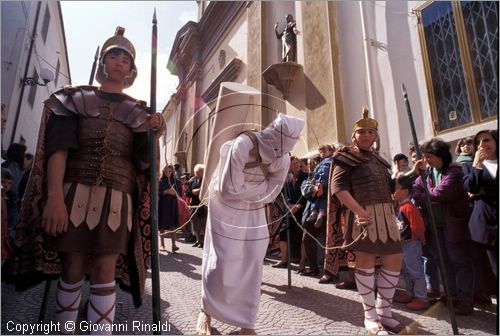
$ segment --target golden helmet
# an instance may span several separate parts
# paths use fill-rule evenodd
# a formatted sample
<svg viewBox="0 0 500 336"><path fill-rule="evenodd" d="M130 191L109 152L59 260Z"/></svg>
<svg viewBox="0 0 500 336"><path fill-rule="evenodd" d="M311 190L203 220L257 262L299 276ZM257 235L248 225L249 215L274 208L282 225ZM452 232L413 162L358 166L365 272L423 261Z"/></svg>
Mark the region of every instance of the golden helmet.
<svg viewBox="0 0 500 336"><path fill-rule="evenodd" d="M125 28L118 26L115 31L115 35L106 40L103 45L100 54L99 59L99 63L96 75L96 79L101 85L107 77L107 73L105 72L104 65L103 61L105 56L110 50L115 49L120 49L127 53L131 58L132 62L131 67L131 71L130 75L125 78L124 83L126 88L132 85L135 80L137 76L137 69L135 65L135 59L136 53L135 48L131 42L126 38L124 36Z"/></svg>
<svg viewBox="0 0 500 336"><path fill-rule="evenodd" d="M371 129L378 130L378 122L374 119L368 117L368 109L365 105L362 108L362 118L356 121L353 126L353 133L361 129Z"/></svg>

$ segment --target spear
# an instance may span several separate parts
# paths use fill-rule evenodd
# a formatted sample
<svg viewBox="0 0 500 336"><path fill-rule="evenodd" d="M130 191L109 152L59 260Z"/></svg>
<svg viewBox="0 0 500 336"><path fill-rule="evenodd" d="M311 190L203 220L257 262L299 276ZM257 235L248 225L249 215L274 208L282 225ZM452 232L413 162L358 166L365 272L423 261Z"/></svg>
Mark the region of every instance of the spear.
<svg viewBox="0 0 500 336"><path fill-rule="evenodd" d="M420 172L423 188L424 186L426 207L428 210L429 218L429 222L435 244L437 249L441 279L443 280L443 285L447 301L447 306L454 335L458 335L458 330L455 313L453 307L452 299L449 293L449 284L447 276L441 244L440 243L438 231L436 227L434 214L432 208L430 197L427 185L427 174L425 170ZM402 90L408 116L417 158L419 160L421 159L421 155L412 114L405 85L402 82Z"/></svg>
<svg viewBox="0 0 500 336"><path fill-rule="evenodd" d="M156 131L152 131L149 136L150 146L150 166L151 188L151 232L151 246L152 254L151 258L152 276L152 299L153 321L155 325L161 325L161 309L160 296L159 273L158 233L158 216L157 207L158 203L157 199L158 195L157 172L156 162L157 158L156 154L157 152ZM156 84L157 43L157 28L156 9L155 7L152 22L152 38L151 61L151 82L150 105L150 113L153 114L156 110ZM161 330L155 330L154 334L161 335Z"/></svg>
<svg viewBox="0 0 500 336"><path fill-rule="evenodd" d="M89 80L89 85L92 85L96 70L99 53L99 46L97 46L96 52L94 57L94 61L92 67Z"/></svg>

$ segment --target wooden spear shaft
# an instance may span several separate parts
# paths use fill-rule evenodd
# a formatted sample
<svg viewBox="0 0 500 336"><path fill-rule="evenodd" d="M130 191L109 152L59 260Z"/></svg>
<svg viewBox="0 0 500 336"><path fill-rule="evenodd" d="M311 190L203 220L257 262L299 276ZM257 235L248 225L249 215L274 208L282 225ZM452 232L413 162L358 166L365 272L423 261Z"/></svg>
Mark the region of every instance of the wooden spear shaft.
<svg viewBox="0 0 500 336"><path fill-rule="evenodd" d="M449 280L447 277L447 273L445 270L445 266L442 248L440 242L433 211L427 184L427 173L423 171L421 172L422 186L424 186L426 206L428 210L429 218L429 222L438 255L439 266L441 278L443 282L444 291L447 298L447 306L451 324L454 335L458 335L458 330L457 323L451 296L449 290ZM421 155L411 109L405 85L402 82L402 90L408 116L417 158L419 160L421 159Z"/></svg>
<svg viewBox="0 0 500 336"><path fill-rule="evenodd" d="M157 170L156 162L157 158L157 146L156 131L151 131L149 136L150 144L150 160L151 198L150 196L151 203L150 207L151 211L151 247L152 253L151 257L152 277L152 300L153 322L156 326L161 324L161 304L160 295L159 272L158 230L158 193ZM150 114L156 113L156 82L157 52L157 29L156 8L154 11L152 24L152 39L151 62L151 83L150 106ZM157 335L161 334L161 330L157 330L153 333Z"/></svg>

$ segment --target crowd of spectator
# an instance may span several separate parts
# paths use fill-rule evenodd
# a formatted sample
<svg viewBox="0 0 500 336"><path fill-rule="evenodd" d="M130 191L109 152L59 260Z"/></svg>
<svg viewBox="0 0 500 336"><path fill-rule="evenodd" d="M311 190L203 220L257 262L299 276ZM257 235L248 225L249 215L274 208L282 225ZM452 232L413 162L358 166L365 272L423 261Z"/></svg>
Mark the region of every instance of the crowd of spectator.
<svg viewBox="0 0 500 336"><path fill-rule="evenodd" d="M457 315L471 315L476 304L491 304L491 296L498 297L498 131L483 130L472 136L459 140L455 150L455 160L449 144L438 138L434 138L420 145L421 159L417 158L417 151L411 143L407 154L399 153L393 157L392 180L391 186L394 210L398 220L403 250L403 264L399 286L393 301L404 304L411 310L424 310L437 301L446 302L443 277L447 277L448 289ZM322 272L319 283L332 283L339 279L337 266L332 273L328 263L329 248L324 248L328 224L335 221L327 221L327 191L335 146L326 144L318 146L318 153L308 158L291 157L290 170L284 189L288 198L281 214L289 213L289 220L282 220L279 231L270 229L270 235L277 234L280 238L280 260L272 267L287 268L288 260L297 265L296 270L301 275L317 277ZM355 289L351 265L355 263L355 255L346 248L342 253L341 269L349 270L344 282L336 284L338 288ZM440 272L437 245L441 246L445 269ZM287 254L287 230L290 230L290 260ZM433 234L430 211L437 232ZM431 209L427 207L426 193L430 198ZM345 218L338 216L342 227ZM298 236L295 229L300 229L302 233Z"/></svg>

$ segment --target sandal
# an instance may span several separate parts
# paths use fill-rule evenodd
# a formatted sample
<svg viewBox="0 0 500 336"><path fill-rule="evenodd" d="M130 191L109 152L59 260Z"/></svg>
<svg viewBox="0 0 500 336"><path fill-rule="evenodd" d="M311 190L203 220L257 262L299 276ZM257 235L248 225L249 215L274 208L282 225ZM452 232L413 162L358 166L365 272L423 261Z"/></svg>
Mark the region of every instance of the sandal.
<svg viewBox="0 0 500 336"><path fill-rule="evenodd" d="M368 333L371 335L389 335L388 330L384 328L384 326L378 321L377 320L377 325L378 326L367 329Z"/></svg>
<svg viewBox="0 0 500 336"><path fill-rule="evenodd" d="M392 327L385 324L381 323L384 329L389 331L395 334L406 335L404 334L409 334L406 326L400 322L393 318L392 319L399 323L397 325Z"/></svg>
<svg viewBox="0 0 500 336"><path fill-rule="evenodd" d="M318 282L321 284L323 284L332 283L333 281L333 277L325 274L325 275L322 276Z"/></svg>

